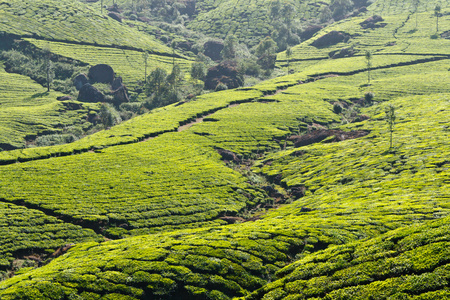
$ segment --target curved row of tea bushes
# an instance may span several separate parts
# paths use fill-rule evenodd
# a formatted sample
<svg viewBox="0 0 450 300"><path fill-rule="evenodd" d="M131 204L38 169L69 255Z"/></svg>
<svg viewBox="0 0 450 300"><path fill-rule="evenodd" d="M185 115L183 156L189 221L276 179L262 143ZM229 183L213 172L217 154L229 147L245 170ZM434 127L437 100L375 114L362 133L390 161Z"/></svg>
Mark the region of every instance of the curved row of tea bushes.
<svg viewBox="0 0 450 300"><path fill-rule="evenodd" d="M57 2L48 0L27 0L23 1L15 0L2 0L0 3L0 9L2 12L0 26L0 31L17 36L30 37L36 37L40 39L58 41L64 41L79 44L102 45L145 50L155 54L171 55L171 49L149 36L116 21L108 17L100 15L86 4L79 1L62 0Z"/></svg>
<svg viewBox="0 0 450 300"><path fill-rule="evenodd" d="M446 299L450 296L449 287L450 275L449 252L450 240L449 229L450 219L447 217L439 220L426 222L422 225L415 225L395 230L376 238L361 242L357 242L335 247L313 254L301 259L277 272L280 279L269 284L245 299L381 299Z"/></svg>

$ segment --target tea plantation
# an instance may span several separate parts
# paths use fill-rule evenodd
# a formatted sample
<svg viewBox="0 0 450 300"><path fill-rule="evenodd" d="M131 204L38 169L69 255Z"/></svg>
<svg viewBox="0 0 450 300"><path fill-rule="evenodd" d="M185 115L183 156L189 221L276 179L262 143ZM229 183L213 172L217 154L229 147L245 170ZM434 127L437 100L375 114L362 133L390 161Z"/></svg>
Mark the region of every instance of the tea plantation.
<svg viewBox="0 0 450 300"><path fill-rule="evenodd" d="M0 151L0 299L7 299L375 299L450 299L449 269L450 253L450 112L449 39L434 35L436 0L419 4L417 29L413 1L373 1L365 14L333 23L293 49L289 64L295 73L270 79L252 86L200 95L191 100L161 107L68 144ZM98 107L74 101L56 101L57 92L49 92L25 76L2 71L0 93L0 143L21 143L27 136L77 123ZM142 54L152 37L137 38L144 33L127 28L136 38L134 47L127 42L126 34L116 36L114 42L104 35L45 41L40 37L60 34L56 21L66 13L47 19L49 8L37 10L47 27L41 32L18 26L2 22L39 49L51 45L52 53L92 65L107 60L126 81L137 83L142 75ZM236 18L245 12L243 1L197 1L198 17L188 26L210 26L214 33L226 26L226 12ZM37 9L0 1L0 18L19 18ZM63 1L65 9L94 16L100 23L110 21L99 14L98 3L76 5ZM316 48L310 44L333 30L348 34L348 41ZM367 30L359 24L374 14L382 15L385 25ZM449 3L441 1L440 32L449 30ZM169 69L172 59L169 54L152 53L152 64ZM248 15L253 20L267 15L260 0L246 3L259 14ZM311 8L302 12L314 16L328 1L315 6L306 1L295 4ZM352 47L353 55L330 58L330 52ZM276 65L286 71L288 58L281 52ZM391 128L385 111L391 107L396 114ZM372 51L370 77L365 56L366 49ZM180 56L176 59L186 71L191 61ZM242 26L243 37L254 34Z"/></svg>
<svg viewBox="0 0 450 300"><path fill-rule="evenodd" d="M90 109L95 109L97 105L80 103L75 101L57 101L56 98L62 94L53 91L49 92L44 88L27 77L20 75L6 72L0 64L0 128L2 133L0 136L0 148L10 149L21 148L25 146L26 139L40 134L58 132L62 130L63 128L82 123L87 116Z"/></svg>

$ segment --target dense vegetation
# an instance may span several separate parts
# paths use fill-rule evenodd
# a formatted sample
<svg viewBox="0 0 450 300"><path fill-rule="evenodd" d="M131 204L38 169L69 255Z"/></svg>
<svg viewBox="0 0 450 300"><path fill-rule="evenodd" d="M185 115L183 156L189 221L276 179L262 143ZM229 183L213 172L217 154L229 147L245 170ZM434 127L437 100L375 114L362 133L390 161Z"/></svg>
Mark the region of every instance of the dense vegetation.
<svg viewBox="0 0 450 300"><path fill-rule="evenodd" d="M267 15L276 16L277 1L252 1L248 6L239 1L197 1L195 14L183 16L190 1L165 1L165 7L153 1L115 1L121 9L122 22L105 16L109 2L40 1L0 1L2 64L0 70L0 148L0 211L0 299L428 299L449 299L450 131L449 39L448 2L373 1L365 13L359 0L346 7L346 1L294 2L291 34L302 35L293 29L301 14L303 24L331 24L303 42L278 55L274 74L291 74L262 81L255 85L207 93L197 90L191 97L155 109L150 103L159 96L156 69L163 77L166 91L189 90L204 79L192 72L191 65L211 64L206 58L170 48L166 45L192 31L175 32L174 25L185 25L199 35L224 38L231 30L240 42L252 46L281 25L265 21ZM69 82L90 66L108 63L128 87L131 101L119 105L55 99L61 95L78 95ZM47 89L47 61L68 73ZM257 46L253 55L273 55L272 43L280 44L273 34L274 42L268 39L265 50ZM322 37L332 33L340 41L331 43ZM115 126L103 120L115 117L123 121ZM249 20L247 25L237 26L243 16ZM184 79L173 79L175 69ZM95 84L99 89L108 90L108 85ZM434 12L437 4L442 6L438 15ZM347 9L339 12L337 2ZM389 119L386 108L395 113ZM290 3L281 1L281 9ZM437 16L440 30L436 33Z"/></svg>

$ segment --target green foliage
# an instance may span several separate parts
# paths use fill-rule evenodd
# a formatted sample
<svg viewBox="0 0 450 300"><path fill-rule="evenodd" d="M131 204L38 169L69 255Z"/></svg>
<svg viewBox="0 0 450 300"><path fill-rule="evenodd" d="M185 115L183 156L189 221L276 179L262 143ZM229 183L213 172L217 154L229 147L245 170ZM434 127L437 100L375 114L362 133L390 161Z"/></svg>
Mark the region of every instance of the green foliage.
<svg viewBox="0 0 450 300"><path fill-rule="evenodd" d="M368 79L368 85L370 85L370 80L371 80L370 76L370 72L372 65L372 53L370 51L366 51L365 55L367 67Z"/></svg>
<svg viewBox="0 0 450 300"><path fill-rule="evenodd" d="M118 124L122 121L121 117L120 117L119 113L112 104L106 103L102 103L100 107L99 115L101 122L103 125L105 129L109 128Z"/></svg>
<svg viewBox="0 0 450 300"><path fill-rule="evenodd" d="M196 62L192 64L190 74L193 79L200 80L204 80L204 79L206 75L206 65L202 62Z"/></svg>
<svg viewBox="0 0 450 300"><path fill-rule="evenodd" d="M7 234L0 237L0 276L4 279L13 267L23 264L16 277L0 282L0 299L147 299L226 299L245 297L251 299L342 298L393 298L440 299L448 297L448 252L449 178L448 159L450 146L448 101L449 97L447 43L444 39L428 41L434 20L430 13L419 14L421 24L417 31L410 33L414 25L403 12L397 16L382 14L387 25L373 30L360 29L365 16L338 23L318 34L317 38L329 30L338 30L350 34L349 44L355 45L356 56L330 60L328 53L348 45L341 44L321 49L304 44L294 48L287 61L302 72L270 80L251 87L201 95L190 101L163 107L66 145L1 152L0 185L0 229ZM367 92L365 50L374 51L371 87L378 103L359 109L369 119L338 127L343 131L363 130L369 135L332 144L332 139L294 149L289 137L302 131L340 123L341 117L333 112L333 102L351 108ZM1 73L17 89L0 88L4 125L17 117L11 108L28 113L36 106L51 105L58 115L53 124L62 119L58 110L80 104L76 100L54 104L54 93L33 98L35 85L21 75ZM85 58L81 61L110 60L121 66L120 73L141 79L143 74L142 51L52 43L52 51ZM79 243L66 254L39 268L29 261L14 260L23 253L44 252L67 242ZM396 107L396 143L398 151L388 153L385 134L389 126L384 119L384 105L383 101ZM232 151L244 164L233 169L223 162L216 149ZM197 1L199 15L229 5L228 1ZM291 197L287 200L270 198L258 187L272 181L270 186ZM247 7L237 6L230 11L235 15L248 7L265 16L270 6L261 7L258 1L251 1ZM384 3L383 11L394 11L405 3L379 0L369 8L370 13ZM121 106L121 112L139 113L140 103L128 103ZM175 65L171 57L158 57L167 73ZM297 15L313 11L306 8L309 3L294 2ZM252 221L238 219L237 224L225 224L224 217L253 217ZM95 116L99 108L82 106L86 116ZM118 240L101 242L94 231ZM305 189L303 197L288 195L300 187ZM189 72L189 60L181 60L180 69ZM210 26L225 27L219 17ZM40 114L53 119L47 107ZM78 132L85 125L77 124L71 132ZM398 44L386 47L386 41L395 40ZM174 92L177 80L167 89ZM2 136L13 136L2 128ZM132 1L131 6L147 5ZM141 66L132 71L135 62Z"/></svg>
<svg viewBox="0 0 450 300"><path fill-rule="evenodd" d="M21 36L33 36L43 40L56 40L95 45L114 46L118 46L146 50L153 54L165 53L163 54L171 53L170 49L158 42L153 38L114 20L103 16L95 12L86 4L79 1L64 0L60 1L41 0L37 1L33 0L1 0L0 5L2 8L2 17L4 21L0 25L0 31L10 34Z"/></svg>
<svg viewBox="0 0 450 300"><path fill-rule="evenodd" d="M427 222L423 225L406 227L366 241L330 248L300 260L279 271L281 279L255 293L246 299L264 299L269 296L273 299L297 299L295 297L321 299L346 299L350 298L371 299L446 299L449 295L447 289L449 276L448 251L449 244L448 227L449 217L440 220Z"/></svg>
<svg viewBox="0 0 450 300"><path fill-rule="evenodd" d="M385 119L388 124L389 128L390 136L390 145L389 150L391 150L393 146L393 134L396 117L395 112L395 106L391 105L393 104L388 104L385 108Z"/></svg>
<svg viewBox="0 0 450 300"><path fill-rule="evenodd" d="M90 109L96 109L96 105L80 103L76 101L57 101L56 98L62 94L54 92L47 93L45 88L25 76L12 73L8 73L2 68L0 68L0 110L0 143L5 149L24 148L26 145L26 141L31 142L38 136L43 135L62 133L64 127L86 124L88 129L92 124L86 121Z"/></svg>
<svg viewBox="0 0 450 300"><path fill-rule="evenodd" d="M232 60L236 59L237 53L237 46L238 42L237 38L233 35L232 34L227 36L224 42L224 47L221 53L222 58L226 60Z"/></svg>

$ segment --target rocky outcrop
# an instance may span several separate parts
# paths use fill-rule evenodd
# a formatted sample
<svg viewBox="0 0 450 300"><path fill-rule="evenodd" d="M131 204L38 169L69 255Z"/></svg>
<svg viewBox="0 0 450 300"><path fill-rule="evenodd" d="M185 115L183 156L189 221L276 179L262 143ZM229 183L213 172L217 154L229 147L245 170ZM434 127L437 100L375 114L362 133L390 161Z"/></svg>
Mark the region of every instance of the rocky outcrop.
<svg viewBox="0 0 450 300"><path fill-rule="evenodd" d="M332 31L322 36L313 42L311 45L318 48L328 47L329 46L334 45L341 42L347 42L350 37L349 35L343 32L337 31Z"/></svg>
<svg viewBox="0 0 450 300"><path fill-rule="evenodd" d="M233 61L224 61L218 65L210 68L207 73L205 80L205 89L215 90L217 86L220 82L224 84L230 89L236 88L243 85L244 82L242 74L240 74L238 70L237 63Z"/></svg>
<svg viewBox="0 0 450 300"><path fill-rule="evenodd" d="M323 29L323 26L317 25L312 25L308 27L301 33L300 37L302 41L308 40L309 39L316 33L322 29Z"/></svg>
<svg viewBox="0 0 450 300"><path fill-rule="evenodd" d="M123 81L120 76L116 77L113 68L105 64L100 64L90 68L89 73L89 78L83 74L78 75L74 80L74 84L79 91L78 100L85 102L110 102L117 106L125 102L129 102L128 91L125 85L123 85ZM110 84L111 90L105 95L92 85L96 83L105 83Z"/></svg>
<svg viewBox="0 0 450 300"><path fill-rule="evenodd" d="M111 84L113 81L115 77L115 75L114 71L112 67L106 64L99 64L94 66L89 69L88 77L89 77L91 83L107 83Z"/></svg>
<svg viewBox="0 0 450 300"><path fill-rule="evenodd" d="M220 156L221 154L222 160L223 160L227 162L231 162L239 164L241 163L241 159L234 153L231 151L223 149L216 149Z"/></svg>
<svg viewBox="0 0 450 300"><path fill-rule="evenodd" d="M223 50L224 46L223 42L217 41L212 41L214 40L210 41L207 41L204 45L204 55L205 55L211 58L212 60L216 61L221 60L222 56L221 55L221 51Z"/></svg>
<svg viewBox="0 0 450 300"><path fill-rule="evenodd" d="M118 106L119 105L123 103L129 102L129 99L127 90L125 86L123 85L117 89L112 92L113 98L113 103Z"/></svg>
<svg viewBox="0 0 450 300"><path fill-rule="evenodd" d="M105 98L103 94L95 87L88 83L87 83L79 90L79 94L77 99L78 101L89 102L103 102Z"/></svg>
<svg viewBox="0 0 450 300"><path fill-rule="evenodd" d="M118 13L116 12L110 12L108 13L108 17L109 17L119 22L122 22L123 17Z"/></svg>
<svg viewBox="0 0 450 300"><path fill-rule="evenodd" d="M111 89L114 90L116 90L122 87L123 85L123 81L121 76L117 76L119 77L116 77L113 81L111 85Z"/></svg>
<svg viewBox="0 0 450 300"><path fill-rule="evenodd" d="M84 74L78 74L74 79L73 83L77 90L80 90L83 86L84 85L89 82L89 81L88 77Z"/></svg>
<svg viewBox="0 0 450 300"><path fill-rule="evenodd" d="M371 28L372 29L385 27L388 24L386 23L379 23L385 20L381 17L382 16L376 15L370 17L364 21L360 23L360 26L365 29Z"/></svg>

